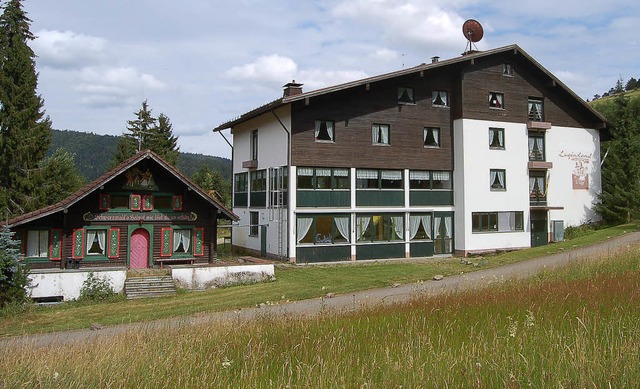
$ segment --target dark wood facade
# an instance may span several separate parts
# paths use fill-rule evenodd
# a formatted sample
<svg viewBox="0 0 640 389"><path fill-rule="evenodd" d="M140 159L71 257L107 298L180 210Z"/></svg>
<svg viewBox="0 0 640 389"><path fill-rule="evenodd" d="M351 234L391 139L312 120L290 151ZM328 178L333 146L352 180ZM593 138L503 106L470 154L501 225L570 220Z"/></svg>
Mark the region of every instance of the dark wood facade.
<svg viewBox="0 0 640 389"><path fill-rule="evenodd" d="M9 225L22 242L22 252L26 262L33 268L45 268L131 266L131 238L135 230L143 230L148 233L147 266L152 267L164 262L208 262L216 258L217 224L218 217L236 220L236 216L177 171L150 151L146 151L123 163L82 190L59 203L9 221ZM29 232L37 231L44 236L48 233L48 254L44 255L42 246L39 255L29 255L34 249L29 250ZM183 246L176 252L171 242L173 230L184 230L189 242L186 251ZM91 235L98 239L96 231L102 231L99 254L89 253L91 242L86 242L90 231L94 231Z"/></svg>

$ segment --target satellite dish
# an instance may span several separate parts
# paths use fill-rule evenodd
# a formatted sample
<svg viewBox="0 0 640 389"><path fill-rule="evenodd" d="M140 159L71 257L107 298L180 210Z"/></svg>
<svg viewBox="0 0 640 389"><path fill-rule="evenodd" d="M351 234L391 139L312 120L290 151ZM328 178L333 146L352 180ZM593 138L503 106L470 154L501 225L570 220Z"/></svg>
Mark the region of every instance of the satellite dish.
<svg viewBox="0 0 640 389"><path fill-rule="evenodd" d="M483 28L480 23L476 20L472 19L467 19L464 23L462 28L463 34L467 40L467 43L464 54L468 54L477 51L477 46L476 48L475 43L481 40L484 33Z"/></svg>

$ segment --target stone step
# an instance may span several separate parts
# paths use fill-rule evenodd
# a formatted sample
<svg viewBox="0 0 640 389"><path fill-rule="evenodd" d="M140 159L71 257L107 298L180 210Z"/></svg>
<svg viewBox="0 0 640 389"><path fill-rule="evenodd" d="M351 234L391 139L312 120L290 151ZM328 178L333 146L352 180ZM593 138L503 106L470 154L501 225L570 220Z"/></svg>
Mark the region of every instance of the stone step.
<svg viewBox="0 0 640 389"><path fill-rule="evenodd" d="M150 276L148 277L130 277L125 280L124 291L127 299L150 298L172 295L176 294L176 289L175 284L171 276Z"/></svg>

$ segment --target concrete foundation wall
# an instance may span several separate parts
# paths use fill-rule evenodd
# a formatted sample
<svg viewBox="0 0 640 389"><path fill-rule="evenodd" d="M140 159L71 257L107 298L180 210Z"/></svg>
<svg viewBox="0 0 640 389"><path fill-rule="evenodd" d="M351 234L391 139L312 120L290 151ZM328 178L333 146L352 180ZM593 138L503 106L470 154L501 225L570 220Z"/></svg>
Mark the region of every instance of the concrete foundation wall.
<svg viewBox="0 0 640 389"><path fill-rule="evenodd" d="M201 290L230 285L239 284L269 281L275 279L274 264L267 264L265 265L252 265L240 266L218 267L204 267L196 268L188 267L172 269L172 276L178 286L182 288L193 290Z"/></svg>
<svg viewBox="0 0 640 389"><path fill-rule="evenodd" d="M101 278L107 278L115 293L121 293L124 288L124 282L126 278L126 268L121 268L111 269L74 270L53 270L31 271L29 275L33 288L30 293L31 298L62 297L64 301L74 300L79 298L83 282L87 279L90 272Z"/></svg>

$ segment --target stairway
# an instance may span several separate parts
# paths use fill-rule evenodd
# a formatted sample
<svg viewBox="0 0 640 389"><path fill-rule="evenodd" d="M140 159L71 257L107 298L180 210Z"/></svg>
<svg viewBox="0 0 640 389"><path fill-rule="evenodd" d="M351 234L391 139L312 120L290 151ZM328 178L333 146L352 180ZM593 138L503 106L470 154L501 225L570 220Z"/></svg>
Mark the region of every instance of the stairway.
<svg viewBox="0 0 640 389"><path fill-rule="evenodd" d="M127 299L135 299L161 297L168 296L176 294L176 287L171 275L162 275L160 276L128 277L125 281L124 290Z"/></svg>

